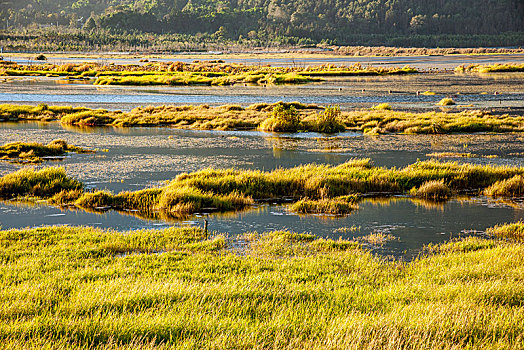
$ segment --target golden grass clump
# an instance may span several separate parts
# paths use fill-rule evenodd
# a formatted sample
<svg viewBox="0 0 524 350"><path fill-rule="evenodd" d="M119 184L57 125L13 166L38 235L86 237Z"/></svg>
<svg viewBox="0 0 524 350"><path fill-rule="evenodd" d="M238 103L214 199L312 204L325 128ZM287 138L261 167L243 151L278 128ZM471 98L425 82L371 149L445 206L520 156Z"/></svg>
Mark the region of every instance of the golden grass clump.
<svg viewBox="0 0 524 350"><path fill-rule="evenodd" d="M260 129L265 131L286 132L294 132L298 131L300 127L301 121L300 117L295 107L291 106L287 108L283 104L279 104L274 107L270 117L262 122L259 127Z"/></svg>
<svg viewBox="0 0 524 350"><path fill-rule="evenodd" d="M438 103L438 105L443 106L455 105L456 104L452 98L442 98Z"/></svg>
<svg viewBox="0 0 524 350"><path fill-rule="evenodd" d="M380 103L382 104L375 105L371 107L371 110L392 110L392 108L390 104L388 103Z"/></svg>
<svg viewBox="0 0 524 350"><path fill-rule="evenodd" d="M524 241L524 222L518 220L518 222L500 225L495 226L487 229L487 234L498 237L503 238L516 239L514 240Z"/></svg>
<svg viewBox="0 0 524 350"><path fill-rule="evenodd" d="M327 106L324 111L319 113L316 118L314 125L312 129L317 132L324 133L334 133L344 131L345 127L340 118L341 114L340 106Z"/></svg>
<svg viewBox="0 0 524 350"><path fill-rule="evenodd" d="M498 181L489 187L484 190L484 194L488 196L499 197L516 197L524 195L524 177L521 175L517 175L511 178L499 181Z"/></svg>
<svg viewBox="0 0 524 350"><path fill-rule="evenodd" d="M416 197L428 200L440 201L449 199L451 197L452 193L451 189L445 184L443 180L432 180L424 183L418 188L412 191L412 192Z"/></svg>
<svg viewBox="0 0 524 350"><path fill-rule="evenodd" d="M63 168L59 168L52 167L40 170L28 169L22 169L4 176L0 178L0 199L10 199L20 197L31 197L48 198L64 190L81 190L83 186L80 182L67 176Z"/></svg>

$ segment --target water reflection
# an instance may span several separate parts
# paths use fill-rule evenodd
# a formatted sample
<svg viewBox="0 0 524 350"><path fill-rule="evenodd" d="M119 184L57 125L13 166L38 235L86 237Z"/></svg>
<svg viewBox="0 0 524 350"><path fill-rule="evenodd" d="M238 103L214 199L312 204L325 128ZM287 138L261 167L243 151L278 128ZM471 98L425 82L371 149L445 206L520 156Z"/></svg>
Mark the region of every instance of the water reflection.
<svg viewBox="0 0 524 350"><path fill-rule="evenodd" d="M379 246L370 248L380 254L409 258L415 256L425 244L443 242L452 237L462 235L483 233L487 228L495 225L524 219L524 212L521 201L495 200L484 197L458 198L446 202L434 203L405 197L365 198L360 204L360 208L347 216L299 215L290 212L285 205L260 204L248 210L225 213L202 213L188 217L177 218L159 213L146 214L137 212L119 212L111 210L102 212L90 212L75 208L60 208L48 206L43 203L32 203L0 202L0 224L4 229L20 227L50 225L85 225L122 230L190 225L202 226L204 219L208 220L210 230L231 235L236 235L254 231L263 232L271 230L289 230L297 232L310 232L324 237L354 239L374 233L388 234L398 238Z"/></svg>

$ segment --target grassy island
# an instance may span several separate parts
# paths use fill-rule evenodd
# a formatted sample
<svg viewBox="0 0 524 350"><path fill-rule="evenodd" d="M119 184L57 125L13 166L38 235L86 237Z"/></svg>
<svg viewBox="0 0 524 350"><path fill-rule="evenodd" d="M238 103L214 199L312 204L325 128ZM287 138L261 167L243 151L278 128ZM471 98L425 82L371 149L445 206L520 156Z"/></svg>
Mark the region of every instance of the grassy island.
<svg viewBox="0 0 524 350"><path fill-rule="evenodd" d="M156 106L138 107L128 112L65 106L49 106L45 104L36 106L0 104L0 121L21 121L25 120L58 121L64 124L82 126L111 126L122 127L145 126L166 126L185 129L220 130L258 130L287 132L308 131L312 132L333 133L347 130L363 132L369 134L403 133L408 134L443 134L469 132L524 132L524 117L517 115L495 115L485 111L469 110L459 112L447 111L435 111L422 113L397 111L392 110L390 106L376 106L370 109L343 111L337 106L321 106L296 102L280 102L272 104L259 103L244 107L237 105L227 105L212 107L208 105Z"/></svg>
<svg viewBox="0 0 524 350"><path fill-rule="evenodd" d="M209 169L179 175L165 186L115 194L105 191L85 191L81 183L69 177L62 168L46 168L41 170L23 169L0 178L0 199L35 198L45 199L54 204L75 206L95 210L132 210L147 215L181 216L204 211L232 211L248 207L257 201L291 199L294 203L289 209L302 213L346 214L358 208L359 195L389 196L396 194L404 194L435 201L443 200L464 192L482 194L495 197L513 197L524 195L524 168L500 166L460 164L454 162L420 161L402 168L374 167L368 159L354 159L337 166L311 164L288 169L280 169L268 172L230 169Z"/></svg>

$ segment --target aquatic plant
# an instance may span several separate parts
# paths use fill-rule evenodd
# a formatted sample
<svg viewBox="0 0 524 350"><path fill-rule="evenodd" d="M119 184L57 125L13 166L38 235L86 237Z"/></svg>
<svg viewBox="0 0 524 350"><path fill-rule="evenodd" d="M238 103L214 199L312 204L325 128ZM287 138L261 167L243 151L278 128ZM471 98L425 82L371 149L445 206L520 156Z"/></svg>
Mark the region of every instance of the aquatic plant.
<svg viewBox="0 0 524 350"><path fill-rule="evenodd" d="M392 108L389 103L380 103L382 104L375 105L371 107L371 110L392 110Z"/></svg>
<svg viewBox="0 0 524 350"><path fill-rule="evenodd" d="M502 238L506 238L513 239L521 241L524 241L524 222L518 221L519 222L505 224L501 225L497 225L493 227L487 229L486 234Z"/></svg>
<svg viewBox="0 0 524 350"><path fill-rule="evenodd" d="M302 199L290 206L290 210L294 212L306 214L318 213L336 215L342 215L347 214L359 208L357 203L358 196L342 196L334 198L325 198L317 200Z"/></svg>
<svg viewBox="0 0 524 350"><path fill-rule="evenodd" d="M33 197L48 198L62 191L77 190L82 189L82 184L78 181L68 177L63 168L50 167L39 170L25 168L9 174L5 175L0 178L0 198L5 199L28 196Z"/></svg>
<svg viewBox="0 0 524 350"><path fill-rule="evenodd" d="M300 128L301 120L297 111L293 106L286 108L283 104L279 104L274 107L270 117L265 120L260 124L259 128L264 131L287 132L296 132Z"/></svg>
<svg viewBox="0 0 524 350"><path fill-rule="evenodd" d="M307 129L312 129L317 132L324 133L334 133L343 131L346 129L340 119L341 111L339 106L335 105L326 107L322 112L318 113L313 127Z"/></svg>
<svg viewBox="0 0 524 350"><path fill-rule="evenodd" d="M488 65L472 64L470 65L461 65L455 68L455 72L475 72L479 73L506 72L524 72L524 64L498 64Z"/></svg>

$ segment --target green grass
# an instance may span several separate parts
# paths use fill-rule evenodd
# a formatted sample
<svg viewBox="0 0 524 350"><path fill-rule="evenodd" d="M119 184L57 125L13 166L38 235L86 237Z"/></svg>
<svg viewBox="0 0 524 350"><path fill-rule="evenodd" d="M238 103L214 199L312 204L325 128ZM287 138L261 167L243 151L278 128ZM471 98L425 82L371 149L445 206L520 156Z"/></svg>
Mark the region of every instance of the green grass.
<svg viewBox="0 0 524 350"><path fill-rule="evenodd" d="M67 144L64 140L54 140L46 145L35 143L14 142L5 144L0 147L0 160L3 160L16 163L39 163L43 161L45 157L53 157L62 156L69 152L84 153L93 152L86 149Z"/></svg>
<svg viewBox="0 0 524 350"><path fill-rule="evenodd" d="M88 228L50 227L46 228L0 231L1 286L0 293L0 342L4 348L33 349L47 348L74 349L361 349L521 349L524 345L524 245L508 242L470 238L431 248L429 255L407 262L389 261L373 256L351 241L319 239L315 236L285 232L246 235L239 242L246 245L241 254L236 253L237 243L222 236L208 238L198 229L170 229L158 231L115 232Z"/></svg>
<svg viewBox="0 0 524 350"><path fill-rule="evenodd" d="M518 221L518 222L496 226L488 229L487 232L489 235L521 241L524 241L524 224L522 221Z"/></svg>

